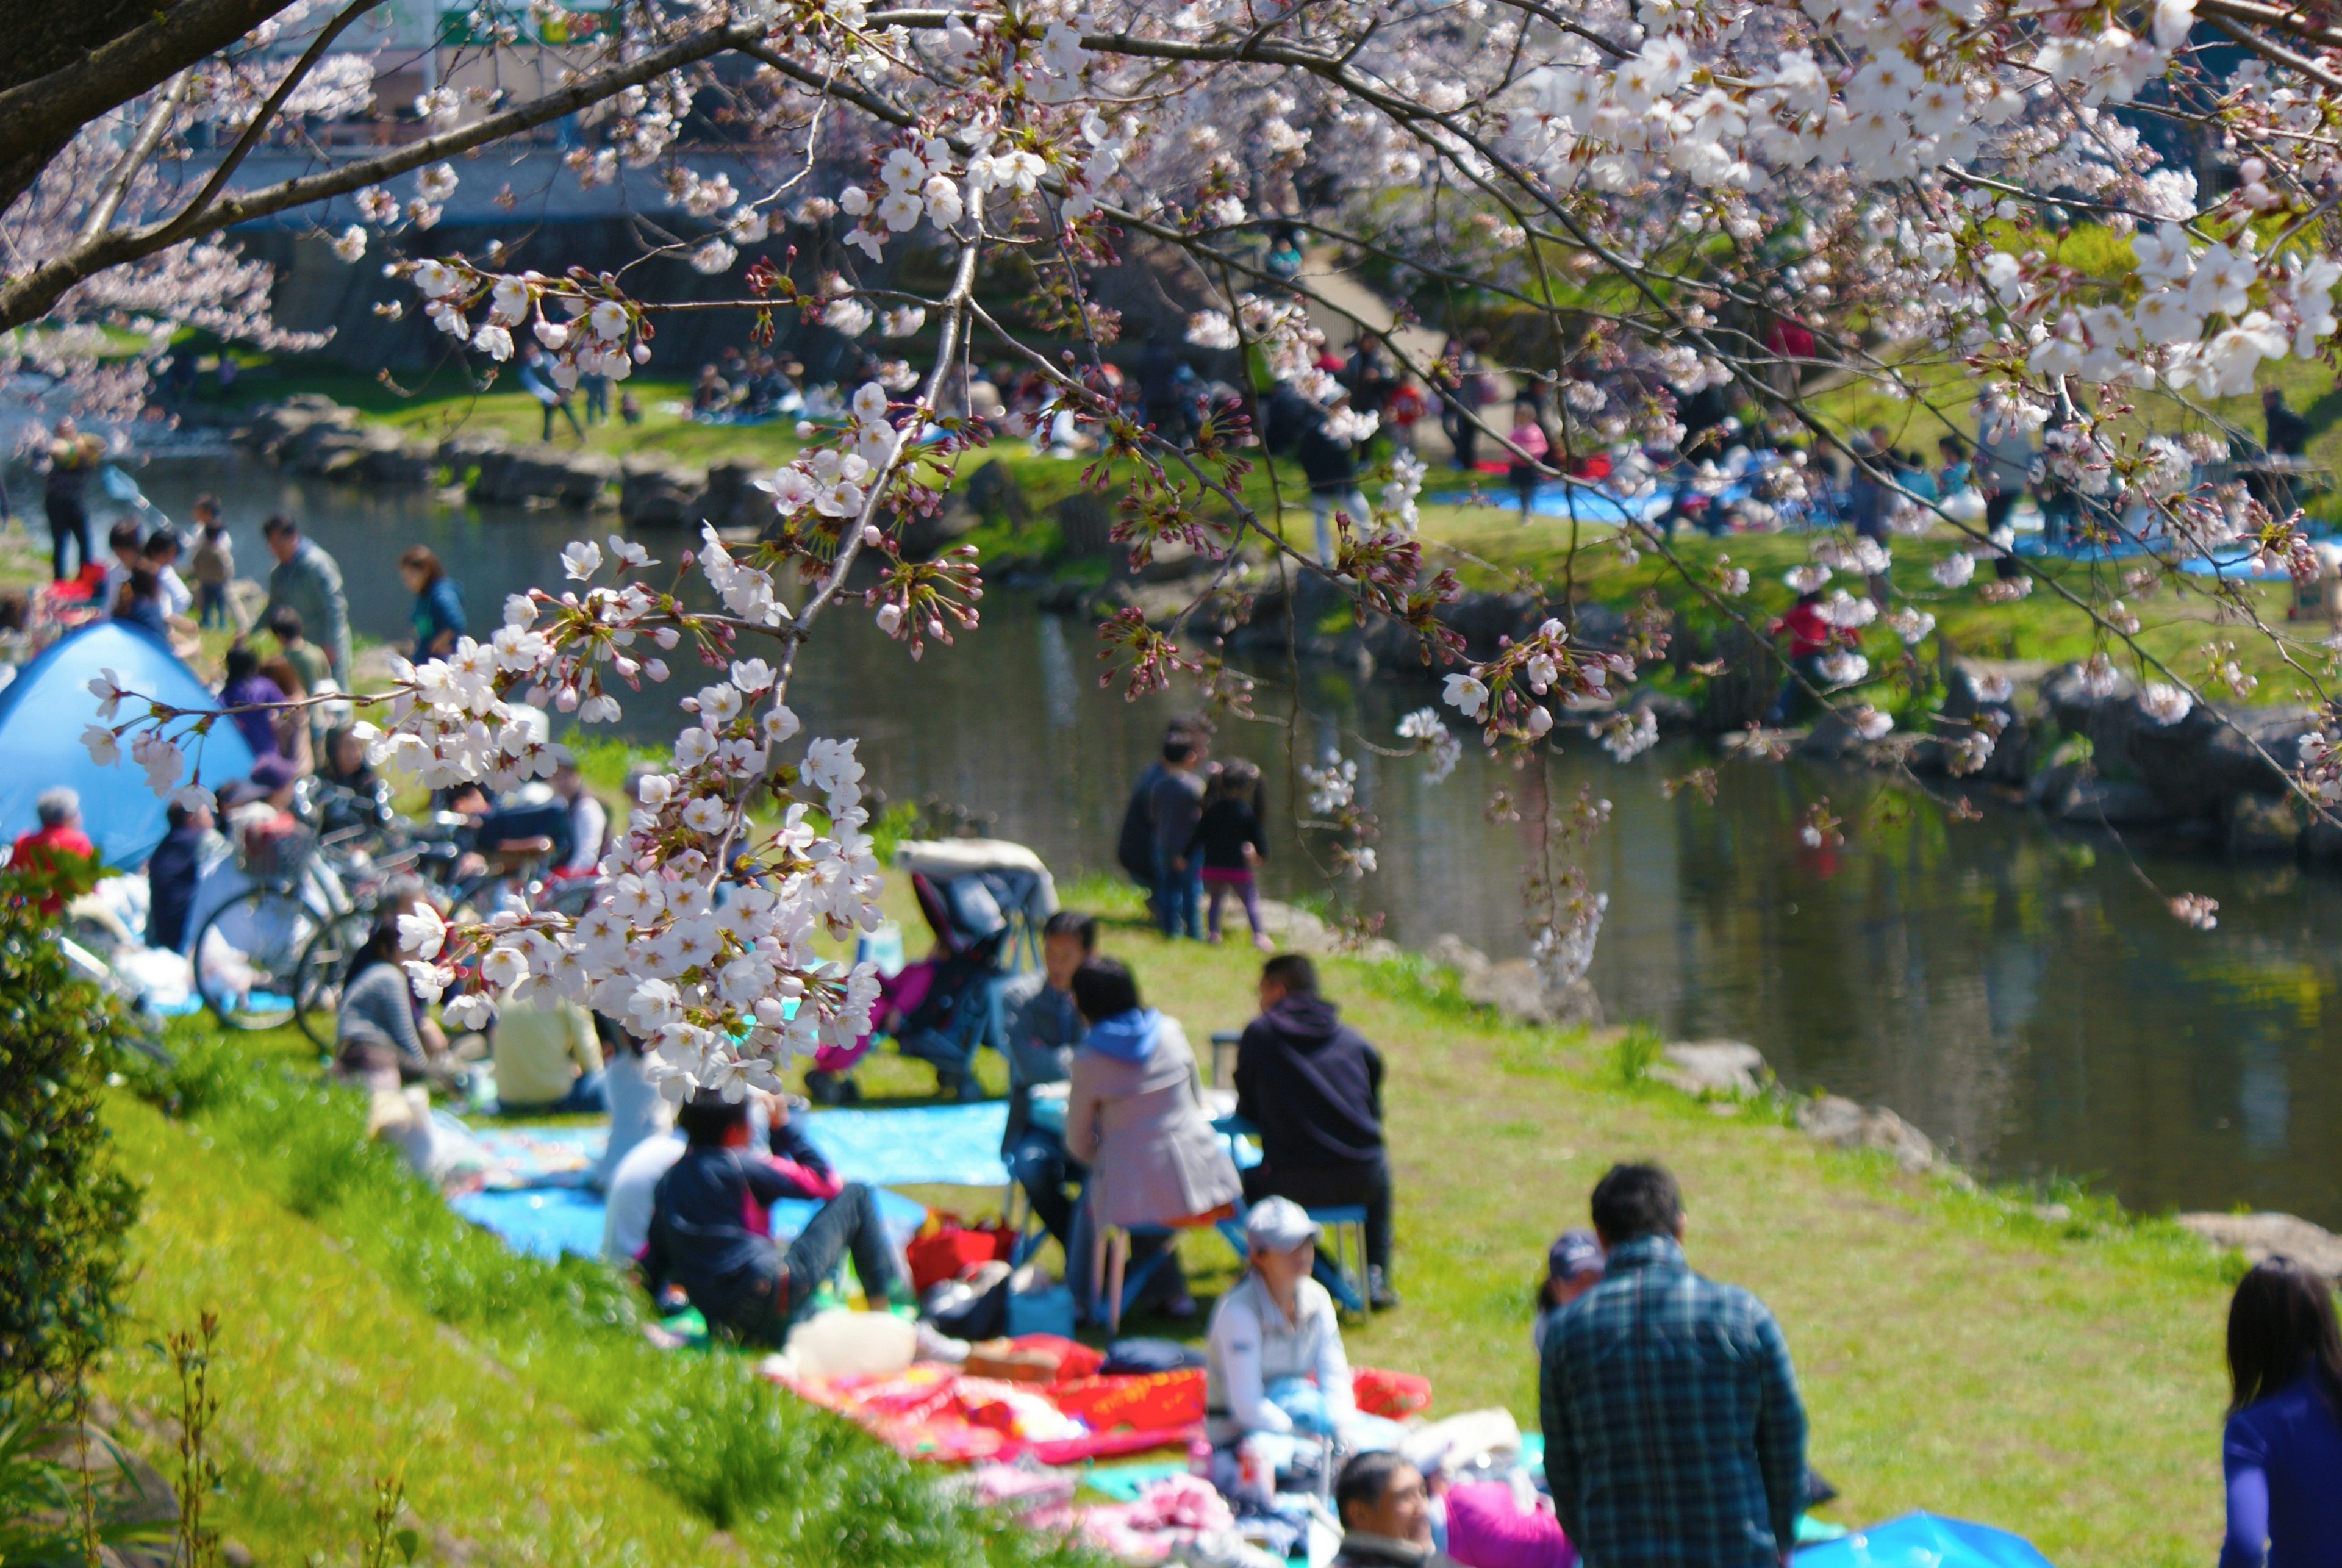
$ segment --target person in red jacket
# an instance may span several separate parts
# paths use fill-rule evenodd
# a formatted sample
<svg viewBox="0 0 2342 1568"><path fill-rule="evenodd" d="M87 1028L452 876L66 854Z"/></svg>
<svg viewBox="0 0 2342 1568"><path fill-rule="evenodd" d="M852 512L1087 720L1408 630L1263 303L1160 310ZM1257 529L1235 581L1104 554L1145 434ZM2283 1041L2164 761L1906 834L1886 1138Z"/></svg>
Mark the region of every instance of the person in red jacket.
<svg viewBox="0 0 2342 1568"><path fill-rule="evenodd" d="M15 838L9 861L11 868L38 872L56 870L60 855L85 859L95 853L92 842L82 830L77 793L68 787L58 786L41 793L35 804L40 826ZM43 913L55 914L62 908L62 899L54 893L41 900Z"/></svg>
<svg viewBox="0 0 2342 1568"><path fill-rule="evenodd" d="M1793 607L1767 629L1777 638L1786 632L1789 641L1787 654L1790 670L1767 715L1767 722L1777 726L1792 722L1802 709L1804 694L1799 679L1817 687L1827 684L1820 670L1820 661L1838 642L1850 640L1848 634L1827 620L1820 610L1821 593L1817 589L1802 592Z"/></svg>

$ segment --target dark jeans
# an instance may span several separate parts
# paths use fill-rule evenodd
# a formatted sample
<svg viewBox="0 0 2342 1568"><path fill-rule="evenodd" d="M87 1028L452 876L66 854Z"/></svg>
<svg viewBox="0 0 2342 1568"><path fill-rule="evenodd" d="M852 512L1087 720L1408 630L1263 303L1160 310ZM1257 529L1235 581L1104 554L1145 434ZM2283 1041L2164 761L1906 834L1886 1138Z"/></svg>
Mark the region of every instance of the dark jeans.
<svg viewBox="0 0 2342 1568"><path fill-rule="evenodd" d="M2002 527L2024 491L2018 490L2002 492L1987 497L1984 523L1987 535ZM1994 563L1996 576L2001 580L2011 580L2022 574L2022 569L2012 554L2000 554Z"/></svg>
<svg viewBox="0 0 2342 1568"><path fill-rule="evenodd" d="M1182 934L1199 940L1203 936L1201 857L1189 855L1184 871L1172 871L1169 857L1158 845L1156 852L1156 910L1159 927L1166 935L1176 937Z"/></svg>
<svg viewBox="0 0 2342 1568"><path fill-rule="evenodd" d="M205 628L228 625L230 615L226 596L226 584L223 583L201 583L195 587L199 626Z"/></svg>
<svg viewBox="0 0 2342 1568"><path fill-rule="evenodd" d="M948 1073L965 1075L972 1074L977 1051L984 1040L981 1028L969 1028L955 1032L928 1029L910 1030L897 1037L898 1050L903 1056L926 1062L936 1067L939 1074Z"/></svg>
<svg viewBox="0 0 2342 1568"><path fill-rule="evenodd" d="M606 1113L608 1107L605 1070L597 1069L575 1078L568 1093L559 1100L542 1104L499 1103L499 1115L582 1114Z"/></svg>
<svg viewBox="0 0 2342 1568"><path fill-rule="evenodd" d="M584 432L573 403L565 399L543 404L541 441L549 443L553 436L555 414L565 414L574 432L582 439Z"/></svg>
<svg viewBox="0 0 2342 1568"><path fill-rule="evenodd" d="M805 1228L777 1256L778 1272L761 1304L747 1302L728 1320L744 1339L779 1346L823 1283L834 1273L841 1257L850 1255L864 1292L874 1308L883 1307L899 1289L892 1250L883 1232L871 1188L854 1182L816 1213Z"/></svg>
<svg viewBox="0 0 2342 1568"><path fill-rule="evenodd" d="M1820 667L1824 654L1816 653L1795 656L1790 661L1790 672L1785 674L1782 684L1766 715L1766 724L1776 727L1792 724L1803 718L1808 698L1805 686L1799 684L1799 676L1817 689L1826 689L1828 684Z"/></svg>
<svg viewBox="0 0 2342 1568"><path fill-rule="evenodd" d="M1467 473L1475 471L1479 430L1469 415L1451 404L1444 413L1442 422L1455 452L1456 464L1458 469Z"/></svg>
<svg viewBox="0 0 2342 1568"><path fill-rule="evenodd" d="M1007 1154L1006 1165L1029 1198L1035 1213L1071 1258L1075 1198L1066 1193L1067 1186L1078 1187L1086 1178L1087 1169L1067 1154L1061 1137L1043 1129L1028 1126Z"/></svg>
<svg viewBox="0 0 2342 1568"><path fill-rule="evenodd" d="M53 579L65 582L90 563L90 549L87 514L80 499L52 497L45 501L45 510L52 537ZM76 547L77 554L75 570L70 573L65 566L68 540Z"/></svg>
<svg viewBox="0 0 2342 1568"><path fill-rule="evenodd" d="M1361 1205L1366 1209L1366 1250L1368 1265L1388 1271L1391 1250L1391 1186L1386 1161L1379 1159L1368 1163L1339 1166L1289 1166L1273 1169L1264 1164L1242 1174L1244 1194L1248 1204L1272 1195L1283 1196L1306 1209Z"/></svg>

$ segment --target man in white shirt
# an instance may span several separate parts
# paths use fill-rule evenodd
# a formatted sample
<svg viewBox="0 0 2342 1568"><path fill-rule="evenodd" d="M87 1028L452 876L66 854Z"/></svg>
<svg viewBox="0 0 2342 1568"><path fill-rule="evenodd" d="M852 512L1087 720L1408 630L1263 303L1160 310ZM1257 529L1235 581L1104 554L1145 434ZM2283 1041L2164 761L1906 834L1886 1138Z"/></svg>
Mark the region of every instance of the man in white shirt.
<svg viewBox="0 0 2342 1568"><path fill-rule="evenodd" d="M670 1131L641 1141L627 1154L609 1178L606 1188L603 1251L605 1257L622 1265L633 1263L646 1246L657 1183L681 1157L686 1144L681 1134Z"/></svg>

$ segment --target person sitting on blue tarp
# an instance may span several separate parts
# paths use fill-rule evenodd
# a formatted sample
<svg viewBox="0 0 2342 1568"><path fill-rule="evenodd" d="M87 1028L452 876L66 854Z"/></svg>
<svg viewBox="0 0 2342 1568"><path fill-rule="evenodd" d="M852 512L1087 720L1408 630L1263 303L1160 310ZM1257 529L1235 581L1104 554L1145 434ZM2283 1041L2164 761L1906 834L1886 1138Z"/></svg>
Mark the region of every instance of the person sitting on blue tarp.
<svg viewBox="0 0 2342 1568"><path fill-rule="evenodd" d="M145 940L150 948L184 953L189 937L188 919L205 860L219 841L214 830L214 814L209 804L184 805L175 802L166 808L167 834L150 856L145 869L149 888L149 914Z"/></svg>
<svg viewBox="0 0 2342 1568"><path fill-rule="evenodd" d="M640 1259L646 1282L656 1299L670 1283L679 1286L707 1323L753 1343L781 1344L845 1255L851 1255L863 1292L872 1304L888 1303L906 1316L916 1313L897 1272L871 1189L860 1183L838 1184L835 1176L791 1156L751 1156L748 1105L703 1089L677 1113L687 1148L656 1185L647 1241ZM784 1199L828 1199L785 1250L771 1237L769 1206Z"/></svg>

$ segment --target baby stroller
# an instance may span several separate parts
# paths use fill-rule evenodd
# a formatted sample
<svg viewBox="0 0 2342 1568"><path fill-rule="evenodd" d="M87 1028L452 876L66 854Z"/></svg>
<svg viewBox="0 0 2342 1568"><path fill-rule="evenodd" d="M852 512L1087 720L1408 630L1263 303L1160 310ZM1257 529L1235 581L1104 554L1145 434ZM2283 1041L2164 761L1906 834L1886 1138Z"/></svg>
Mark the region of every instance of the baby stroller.
<svg viewBox="0 0 2342 1568"><path fill-rule="evenodd" d="M939 1094L963 1102L981 1095L973 1069L976 1052L984 1044L1001 1047L1000 991L1016 974L1039 964L1041 926L1058 908L1053 877L1037 854L1023 845L992 839L905 842L897 850L894 864L906 873L936 943L926 958L881 979L881 996L874 1010L874 1031L893 1036L901 1054L935 1065ZM871 1047L868 1034L850 1047L823 1047L805 1076L806 1094L817 1104L836 1105L860 1097L849 1073Z"/></svg>

